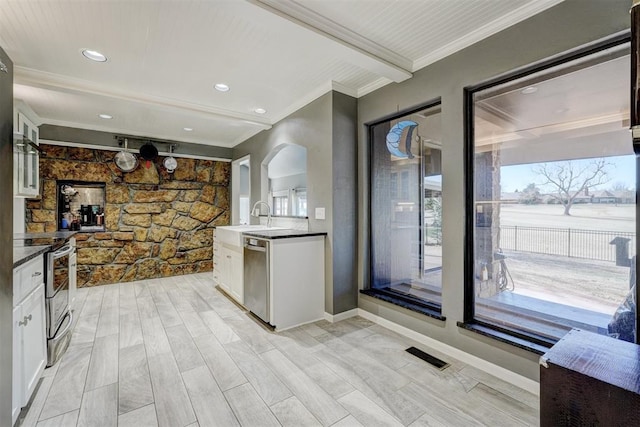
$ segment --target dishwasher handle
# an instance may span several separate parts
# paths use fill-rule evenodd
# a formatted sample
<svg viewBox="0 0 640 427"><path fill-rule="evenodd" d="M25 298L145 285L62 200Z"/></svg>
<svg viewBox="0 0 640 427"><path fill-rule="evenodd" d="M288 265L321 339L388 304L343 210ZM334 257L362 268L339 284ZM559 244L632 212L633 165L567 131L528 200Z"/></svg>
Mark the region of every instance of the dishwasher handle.
<svg viewBox="0 0 640 427"><path fill-rule="evenodd" d="M249 250L261 252L266 252L267 250L265 247L255 246L245 243L244 247Z"/></svg>

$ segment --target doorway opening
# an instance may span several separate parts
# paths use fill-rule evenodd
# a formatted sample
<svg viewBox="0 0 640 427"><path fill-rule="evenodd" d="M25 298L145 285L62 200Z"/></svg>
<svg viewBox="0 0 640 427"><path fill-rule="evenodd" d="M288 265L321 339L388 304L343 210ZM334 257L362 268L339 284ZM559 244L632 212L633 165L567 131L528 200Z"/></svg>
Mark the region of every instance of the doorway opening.
<svg viewBox="0 0 640 427"><path fill-rule="evenodd" d="M232 162L232 225L244 225L250 223L250 197L251 189L250 156L248 155Z"/></svg>

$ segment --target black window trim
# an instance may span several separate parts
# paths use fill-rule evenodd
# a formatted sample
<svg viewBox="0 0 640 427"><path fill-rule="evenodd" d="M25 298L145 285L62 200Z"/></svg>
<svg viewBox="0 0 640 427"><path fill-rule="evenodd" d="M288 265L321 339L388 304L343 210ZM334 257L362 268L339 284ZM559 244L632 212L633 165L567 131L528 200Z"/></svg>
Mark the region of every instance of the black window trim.
<svg viewBox="0 0 640 427"><path fill-rule="evenodd" d="M464 281L463 322L457 322L458 327L472 331L541 355L541 348L549 347L556 342L541 338L538 334L502 327L497 324L475 318L474 259L474 165L474 122L473 118L474 108L473 98L476 92L513 81L530 75L622 45L631 41L631 35L629 31L623 31L612 36L588 45L571 50L497 76L475 85L464 87L463 103L464 125L464 145L463 150L465 210L464 237L465 246L463 268ZM636 286L636 297L640 296L640 289ZM640 205L636 205L637 210Z"/></svg>
<svg viewBox="0 0 640 427"><path fill-rule="evenodd" d="M367 261L368 259L368 282L366 288L360 291L361 293L382 299L371 286L372 276L372 237L373 233L372 224L372 175L373 171L371 167L373 159L373 151L371 148L373 144L371 128L382 123L409 115L428 108L439 106L442 108L442 98L438 96L427 101L381 117L371 121L364 123L367 132L368 154L367 172L368 178L368 206L367 210L368 224L367 230L368 234ZM441 320L446 320L442 314L442 304L431 301L425 301L421 310L416 303L410 309L399 297L395 302L392 297L383 299L390 303L404 307L416 312Z"/></svg>

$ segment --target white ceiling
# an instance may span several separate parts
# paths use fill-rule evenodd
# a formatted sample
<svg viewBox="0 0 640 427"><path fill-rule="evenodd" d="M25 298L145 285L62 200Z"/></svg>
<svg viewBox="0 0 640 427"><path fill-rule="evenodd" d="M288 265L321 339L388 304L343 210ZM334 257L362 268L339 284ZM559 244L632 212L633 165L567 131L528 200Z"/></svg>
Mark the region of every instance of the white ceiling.
<svg viewBox="0 0 640 427"><path fill-rule="evenodd" d="M28 103L43 123L227 147L235 146L332 89L358 98L389 83L405 81L418 69L558 3L563 0L165 0L137 0L121 1L99 0L0 0L0 45L14 61L14 96ZM82 48L97 50L109 57L106 63L90 62L81 55ZM227 83L232 89L224 94L213 90L214 83ZM100 112L114 116L110 121L98 118ZM260 106L268 111L261 115L252 111Z"/></svg>

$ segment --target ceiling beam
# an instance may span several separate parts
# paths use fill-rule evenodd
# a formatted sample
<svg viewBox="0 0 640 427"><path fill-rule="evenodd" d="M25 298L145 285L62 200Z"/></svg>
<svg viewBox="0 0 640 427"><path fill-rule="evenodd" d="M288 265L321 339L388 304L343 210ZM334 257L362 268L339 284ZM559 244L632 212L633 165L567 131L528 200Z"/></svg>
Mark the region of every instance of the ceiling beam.
<svg viewBox="0 0 640 427"><path fill-rule="evenodd" d="M398 83L413 77L410 71L414 65L411 60L352 31L292 0L245 0L250 3L260 7L306 29L310 30L334 43L344 49L351 63L369 71Z"/></svg>
<svg viewBox="0 0 640 427"><path fill-rule="evenodd" d="M191 114L234 121L238 121L255 126L260 129L270 129L272 125L269 121L261 119L249 114L198 104L136 92L101 85L97 83L80 79L18 66L14 70L14 83L22 85L61 92L76 94L84 94L88 93L99 96L135 103L151 105L177 111L186 111Z"/></svg>

